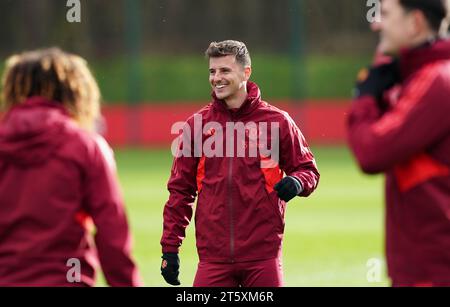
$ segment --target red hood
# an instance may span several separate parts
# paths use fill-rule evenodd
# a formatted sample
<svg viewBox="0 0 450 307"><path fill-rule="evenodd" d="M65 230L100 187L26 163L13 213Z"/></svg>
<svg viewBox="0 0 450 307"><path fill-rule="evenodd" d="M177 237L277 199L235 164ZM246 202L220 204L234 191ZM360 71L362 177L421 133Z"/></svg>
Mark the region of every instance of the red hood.
<svg viewBox="0 0 450 307"><path fill-rule="evenodd" d="M412 49L407 49L402 51L400 57L400 68L403 79L407 78L415 72L422 68L424 66L431 63L444 60L450 60L450 40L439 40L433 43L427 43L420 47Z"/></svg>
<svg viewBox="0 0 450 307"><path fill-rule="evenodd" d="M237 111L233 112L235 116L247 114L252 112L261 102L261 93L259 87L255 83L248 81L247 84L247 93L248 93L246 101L243 104ZM227 107L225 101L218 99L214 92L212 93L213 103L214 107L219 110L225 112L229 112Z"/></svg>
<svg viewBox="0 0 450 307"><path fill-rule="evenodd" d="M14 107L6 114L0 125L0 159L4 159L20 165L31 165L40 164L50 157L53 153L62 143L65 137L65 133L70 123L69 117L63 107L56 102L52 102L40 97L32 97L22 104Z"/></svg>

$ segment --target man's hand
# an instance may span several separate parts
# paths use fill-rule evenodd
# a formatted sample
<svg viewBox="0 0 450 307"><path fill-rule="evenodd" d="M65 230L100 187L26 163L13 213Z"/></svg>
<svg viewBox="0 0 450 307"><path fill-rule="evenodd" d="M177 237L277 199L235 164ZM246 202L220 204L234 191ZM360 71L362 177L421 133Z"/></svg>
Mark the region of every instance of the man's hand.
<svg viewBox="0 0 450 307"><path fill-rule="evenodd" d="M277 192L280 199L284 200L285 202L289 202L289 201L303 192L303 188L300 182L300 181L293 177L289 176L284 178L280 181L280 182L276 184L274 188Z"/></svg>
<svg viewBox="0 0 450 307"><path fill-rule="evenodd" d="M181 284L178 278L179 274L179 268L180 262L179 257L177 253L164 253L162 257L161 272L162 275L167 283L174 286L178 286Z"/></svg>
<svg viewBox="0 0 450 307"><path fill-rule="evenodd" d="M358 98L367 95L374 97L379 102L381 102L383 95L385 91L391 88L396 84L400 82L400 75L398 61L395 60L390 63L374 67L372 67L368 70L362 70L359 74L356 86L355 93L356 98Z"/></svg>

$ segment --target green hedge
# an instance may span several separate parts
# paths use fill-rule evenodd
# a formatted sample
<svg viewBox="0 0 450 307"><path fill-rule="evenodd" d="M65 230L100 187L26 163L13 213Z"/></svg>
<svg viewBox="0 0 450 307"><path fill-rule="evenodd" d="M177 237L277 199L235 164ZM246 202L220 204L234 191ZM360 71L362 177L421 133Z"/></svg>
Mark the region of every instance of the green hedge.
<svg viewBox="0 0 450 307"><path fill-rule="evenodd" d="M202 101L209 100L211 91L208 81L208 62L200 55L198 56L145 56L135 62L137 81L129 82L131 62L124 58L117 58L90 60L90 64L99 82L104 99L109 103L125 103L133 100L148 102L159 102ZM262 90L264 98L268 100L280 100L293 98L300 91L302 98L317 99L331 98L335 99L351 97L351 93L355 77L360 68L370 63L370 56L309 56L295 65L290 56L253 55L253 73L252 80L259 84ZM297 67L301 75L297 79L293 78L293 67Z"/></svg>

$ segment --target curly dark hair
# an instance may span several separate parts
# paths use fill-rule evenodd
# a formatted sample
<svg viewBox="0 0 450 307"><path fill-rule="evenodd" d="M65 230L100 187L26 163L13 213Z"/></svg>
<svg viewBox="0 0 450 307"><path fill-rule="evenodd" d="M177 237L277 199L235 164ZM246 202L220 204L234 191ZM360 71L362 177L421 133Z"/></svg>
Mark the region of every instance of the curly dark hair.
<svg viewBox="0 0 450 307"><path fill-rule="evenodd" d="M75 120L82 126L88 129L92 129L95 121L99 115L100 101L100 92L96 81L90 71L86 61L77 55L67 53L57 48L50 48L41 50L29 51L11 56L6 62L6 67L2 81L2 100L3 108L7 110L33 96L40 96L63 105Z"/></svg>

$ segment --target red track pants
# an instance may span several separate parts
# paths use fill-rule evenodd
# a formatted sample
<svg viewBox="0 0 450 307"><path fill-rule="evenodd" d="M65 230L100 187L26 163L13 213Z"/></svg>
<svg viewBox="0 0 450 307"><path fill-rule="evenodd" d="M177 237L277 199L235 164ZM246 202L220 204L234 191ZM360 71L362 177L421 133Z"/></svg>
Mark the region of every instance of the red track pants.
<svg viewBox="0 0 450 307"><path fill-rule="evenodd" d="M194 282L194 287L283 287L283 274L281 257L267 260L236 263L218 263L200 262Z"/></svg>

